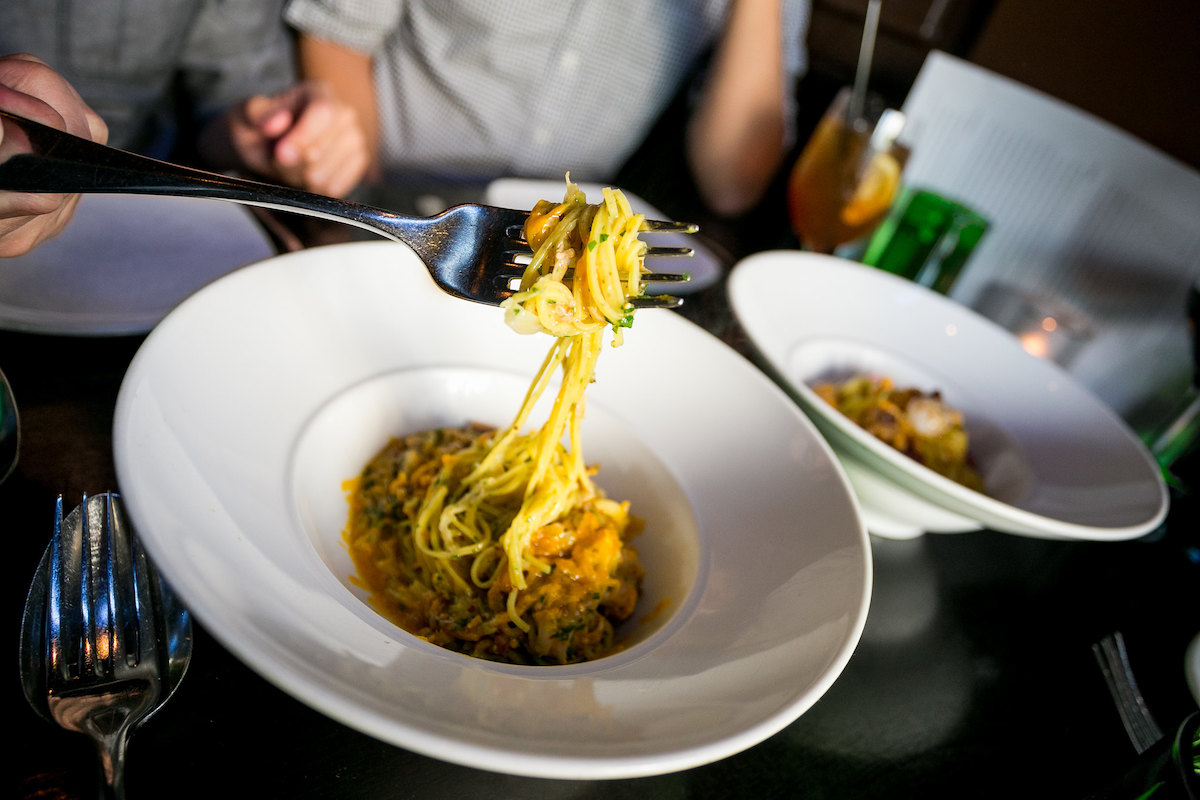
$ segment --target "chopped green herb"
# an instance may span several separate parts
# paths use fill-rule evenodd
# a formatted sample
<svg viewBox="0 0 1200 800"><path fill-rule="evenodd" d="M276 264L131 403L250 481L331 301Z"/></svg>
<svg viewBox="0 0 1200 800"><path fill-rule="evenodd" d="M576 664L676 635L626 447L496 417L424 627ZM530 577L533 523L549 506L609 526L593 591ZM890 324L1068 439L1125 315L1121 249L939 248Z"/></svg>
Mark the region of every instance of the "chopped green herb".
<svg viewBox="0 0 1200 800"><path fill-rule="evenodd" d="M616 332L618 328L631 328L633 323L633 314L631 312L613 323L613 331Z"/></svg>

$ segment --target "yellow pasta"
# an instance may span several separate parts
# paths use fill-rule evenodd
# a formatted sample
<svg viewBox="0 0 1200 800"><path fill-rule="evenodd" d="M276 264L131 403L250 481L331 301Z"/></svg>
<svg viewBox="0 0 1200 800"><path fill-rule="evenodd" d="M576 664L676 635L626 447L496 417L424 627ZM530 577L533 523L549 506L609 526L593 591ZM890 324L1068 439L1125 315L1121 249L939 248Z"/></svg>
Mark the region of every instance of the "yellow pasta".
<svg viewBox="0 0 1200 800"><path fill-rule="evenodd" d="M411 632L444 646L481 657L531 663L568 663L603 656L617 647L614 624L632 615L643 572L631 540L642 527L625 503L609 499L594 483L583 456L581 437L585 390L592 381L606 331L613 331L612 345L622 344L622 330L633 322L629 296L640 294L644 247L637 235L643 223L620 192L605 188L602 202L591 206L570 179L562 203L538 202L525 228L534 256L515 295L503 304L506 323L521 333L547 332L555 338L509 427L498 431L473 426L424 432L390 441L351 486L351 514L345 537L362 583L381 612ZM557 375L562 376L548 417L536 430L525 432L534 407Z"/></svg>

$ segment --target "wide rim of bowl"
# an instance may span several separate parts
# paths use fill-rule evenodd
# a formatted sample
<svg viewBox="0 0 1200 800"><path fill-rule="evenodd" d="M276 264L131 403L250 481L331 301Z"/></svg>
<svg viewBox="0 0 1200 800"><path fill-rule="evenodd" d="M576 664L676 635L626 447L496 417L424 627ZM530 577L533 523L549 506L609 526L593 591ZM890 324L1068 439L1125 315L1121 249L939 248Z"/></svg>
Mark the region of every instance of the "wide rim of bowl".
<svg viewBox="0 0 1200 800"><path fill-rule="evenodd" d="M114 424L114 458L127 509L151 556L197 620L234 654L278 687L339 721L394 744L444 760L501 772L546 777L607 778L660 774L707 763L745 749L780 730L809 708L835 681L858 643L869 604L872 572L868 538L847 480L830 447L784 393L742 356L678 315L640 315L629 350L631 367L604 366L595 401L624 418L672 471L691 501L706 551L700 592L678 630L641 657L533 676L454 654L415 649L354 617L325 588L338 582L291 522L278 532L271 524L291 517L286 464L304 422L321 404L353 383L404 365L494 365L493 358L510 359L518 370L540 360L545 345L507 339L496 311L440 294L407 247L374 242L333 246L271 258L220 279L183 302L157 326L135 356L120 390ZM573 728L570 708L543 709L548 717L522 718L517 700L531 693L577 703L581 723ZM451 314L456 325L487 334L458 340L455 359L447 359L437 314ZM670 389L677 400L707 392L705 404L675 403L668 414L646 416L646 400ZM751 469L758 480L734 489L728 477ZM639 380L640 394L621 391L619 377ZM765 531L738 523L762 512ZM737 452L732 443L748 437L754 452ZM501 729L489 715L517 714ZM822 522L797 530L804 517ZM613 706L597 711L596 696ZM762 551L782 549L764 562Z"/></svg>

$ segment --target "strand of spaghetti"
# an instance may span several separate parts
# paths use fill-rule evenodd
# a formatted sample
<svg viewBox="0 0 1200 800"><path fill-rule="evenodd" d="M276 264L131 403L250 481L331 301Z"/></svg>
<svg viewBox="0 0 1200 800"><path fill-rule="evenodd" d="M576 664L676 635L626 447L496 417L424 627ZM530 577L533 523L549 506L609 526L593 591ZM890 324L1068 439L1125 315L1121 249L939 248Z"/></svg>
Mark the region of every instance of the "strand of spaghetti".
<svg viewBox="0 0 1200 800"><path fill-rule="evenodd" d="M540 487L544 473L550 460L556 453L566 427L567 415L583 389L582 383L581 350L586 350L593 334L586 334L582 336L562 339L568 351L564 361L564 376L549 417L538 433L536 447L537 457L526 494Z"/></svg>
<svg viewBox="0 0 1200 800"><path fill-rule="evenodd" d="M495 580L504 557L501 548L493 547L482 552L472 560L469 572L472 583L481 588L489 588Z"/></svg>
<svg viewBox="0 0 1200 800"><path fill-rule="evenodd" d="M620 317L619 313L612 308L601 283L602 273L597 251L602 244L606 245L607 241L601 242L601 237L607 240L606 225L608 218L607 207L602 205L597 212L592 224L583 260L585 264L584 272L587 279L587 287L591 295L592 303L587 310L605 321L613 322Z"/></svg>
<svg viewBox="0 0 1200 800"><path fill-rule="evenodd" d="M476 508L489 497L502 498L507 495L521 492L528 477L528 466L519 456L525 446L525 438L514 433L511 437L499 441L497 446L488 452L487 457L495 459L494 466L481 461L475 465L471 474L460 483L458 498L451 507ZM480 464L493 467L485 472L481 470Z"/></svg>
<svg viewBox="0 0 1200 800"><path fill-rule="evenodd" d="M621 214L622 210L619 203L616 192L610 187L602 187L603 207L607 209L610 216L616 216Z"/></svg>
<svg viewBox="0 0 1200 800"><path fill-rule="evenodd" d="M428 540L431 526L428 517L434 507L440 506L440 496L435 503L431 504L429 509L422 507L422 514L426 519L418 518L413 527L413 540L420 556L426 563L431 572L435 572L448 578L455 593L466 593L470 591L470 587L455 570L445 567L446 562L441 555L444 551L431 547ZM438 487L434 494L444 496L444 487Z"/></svg>
<svg viewBox="0 0 1200 800"><path fill-rule="evenodd" d="M546 388L556 367L561 363L565 351L557 346L557 340L556 345L550 349L532 383L527 391L521 406L511 424L497 440L487 454L463 481L463 485L469 486L498 471L514 441L518 439L520 430L524 425L534 406Z"/></svg>
<svg viewBox="0 0 1200 800"><path fill-rule="evenodd" d="M605 319L609 324L617 324L626 316L625 299L622 282L618 271L618 267L611 235L606 232L602 236L607 237L605 241L598 249L596 256L597 268L603 288L606 308Z"/></svg>
<svg viewBox="0 0 1200 800"><path fill-rule="evenodd" d="M600 271L606 300L610 310L606 317L609 322L615 322L624 315L625 298L619 271L621 264L615 256L616 235L620 228L620 222L623 209L611 189L606 189L604 193L605 202L603 206L606 212L602 227L593 234L598 243L597 266Z"/></svg>
<svg viewBox="0 0 1200 800"><path fill-rule="evenodd" d="M621 267L625 266L628 273L633 274L639 271L637 262L621 261L617 256L616 247L622 227L613 216L606 214L603 220L603 227L597 226L592 235L598 244L596 250L596 269L602 282L604 301L603 308L605 320L611 324L616 324L623 320L628 312L626 308L626 297L620 273Z"/></svg>
<svg viewBox="0 0 1200 800"><path fill-rule="evenodd" d="M500 541L508 557L508 569L513 594L526 587L526 555L532 535L543 526L557 519L571 503L571 495L575 493L575 482L568 480L545 480L552 457L561 456L561 443L567 423L591 377L600 348L602 332L572 338L569 342L569 352L564 361L564 379L550 417L538 433L536 449L538 457L525 499L514 523L501 537Z"/></svg>
<svg viewBox="0 0 1200 800"><path fill-rule="evenodd" d="M556 339L549 351L523 400L522 405L510 426L510 430L517 431L524 425L537 402L544 393L550 382L554 373L561 365L568 352L563 339Z"/></svg>
<svg viewBox="0 0 1200 800"><path fill-rule="evenodd" d="M641 258L644 253L645 245L637 238L636 234L641 228L644 223L644 215L636 215L629 219L619 232L616 248L618 262L634 265L628 271L626 292L630 296L635 296L641 294L643 289L641 278Z"/></svg>
<svg viewBox="0 0 1200 800"><path fill-rule="evenodd" d="M510 581L515 592L527 587L525 575L527 568L533 568L538 572L544 572L546 568L539 560L536 565L529 555L530 542L535 532L559 518L572 503L572 488L564 480L544 481L525 497L517 517L501 537L500 542L508 557Z"/></svg>
<svg viewBox="0 0 1200 800"><path fill-rule="evenodd" d="M449 552L450 557L466 557L495 546L494 530L488 519L498 519L506 530L510 522L502 520L503 498L523 489L528 473L528 463L522 463L505 471L503 485L495 486L489 478L481 482L456 503L447 506L442 513L439 525L444 538L451 536L455 530L461 531L467 539L473 540L473 544L461 546ZM501 501L494 504L488 503L489 496Z"/></svg>
<svg viewBox="0 0 1200 800"><path fill-rule="evenodd" d="M437 486L426 495L421 504L416 518L413 523L413 538L414 544L418 551L432 557L437 557L438 549L432 545L430 540L433 521L440 514L442 507L442 502L446 494L445 486Z"/></svg>
<svg viewBox="0 0 1200 800"><path fill-rule="evenodd" d="M437 554L439 558L462 558L474 555L491 544L491 537L483 528L483 523L476 519L473 510L465 509L466 517L460 517L454 514L454 508L449 507L439 518L438 527L443 543L441 551ZM467 540L471 543L450 547L450 542L460 538Z"/></svg>
<svg viewBox="0 0 1200 800"><path fill-rule="evenodd" d="M596 491L587 470L582 451L582 423L584 414L585 398L581 396L578 401L571 417L570 434L570 446L572 461L572 472L571 479L579 483L587 495L594 496Z"/></svg>
<svg viewBox="0 0 1200 800"><path fill-rule="evenodd" d="M503 471L483 477L474 484L462 502L478 505L484 504L489 497L501 500L501 506L505 497L522 495L530 470L528 461L521 458L521 454L528 448L523 440L513 448L513 451L500 467Z"/></svg>

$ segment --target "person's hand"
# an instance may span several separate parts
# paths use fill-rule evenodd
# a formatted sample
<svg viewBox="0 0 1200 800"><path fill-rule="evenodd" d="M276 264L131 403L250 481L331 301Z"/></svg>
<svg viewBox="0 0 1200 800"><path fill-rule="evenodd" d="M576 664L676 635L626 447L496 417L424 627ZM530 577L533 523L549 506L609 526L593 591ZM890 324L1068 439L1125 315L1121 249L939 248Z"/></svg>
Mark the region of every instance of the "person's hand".
<svg viewBox="0 0 1200 800"><path fill-rule="evenodd" d="M82 99L70 84L42 60L27 54L0 56L0 109L103 144L107 142L108 132L106 124ZM0 191L0 257L14 257L28 252L44 241L60 233L69 223L79 199L75 194L24 193ZM0 124L0 162L21 151L12 132Z"/></svg>
<svg viewBox="0 0 1200 800"><path fill-rule="evenodd" d="M248 99L229 112L228 130L231 147L241 164L259 175L314 192L337 197L344 196L362 180L369 161L367 141L354 109L339 101L321 83L307 82L274 96L256 96Z"/></svg>

